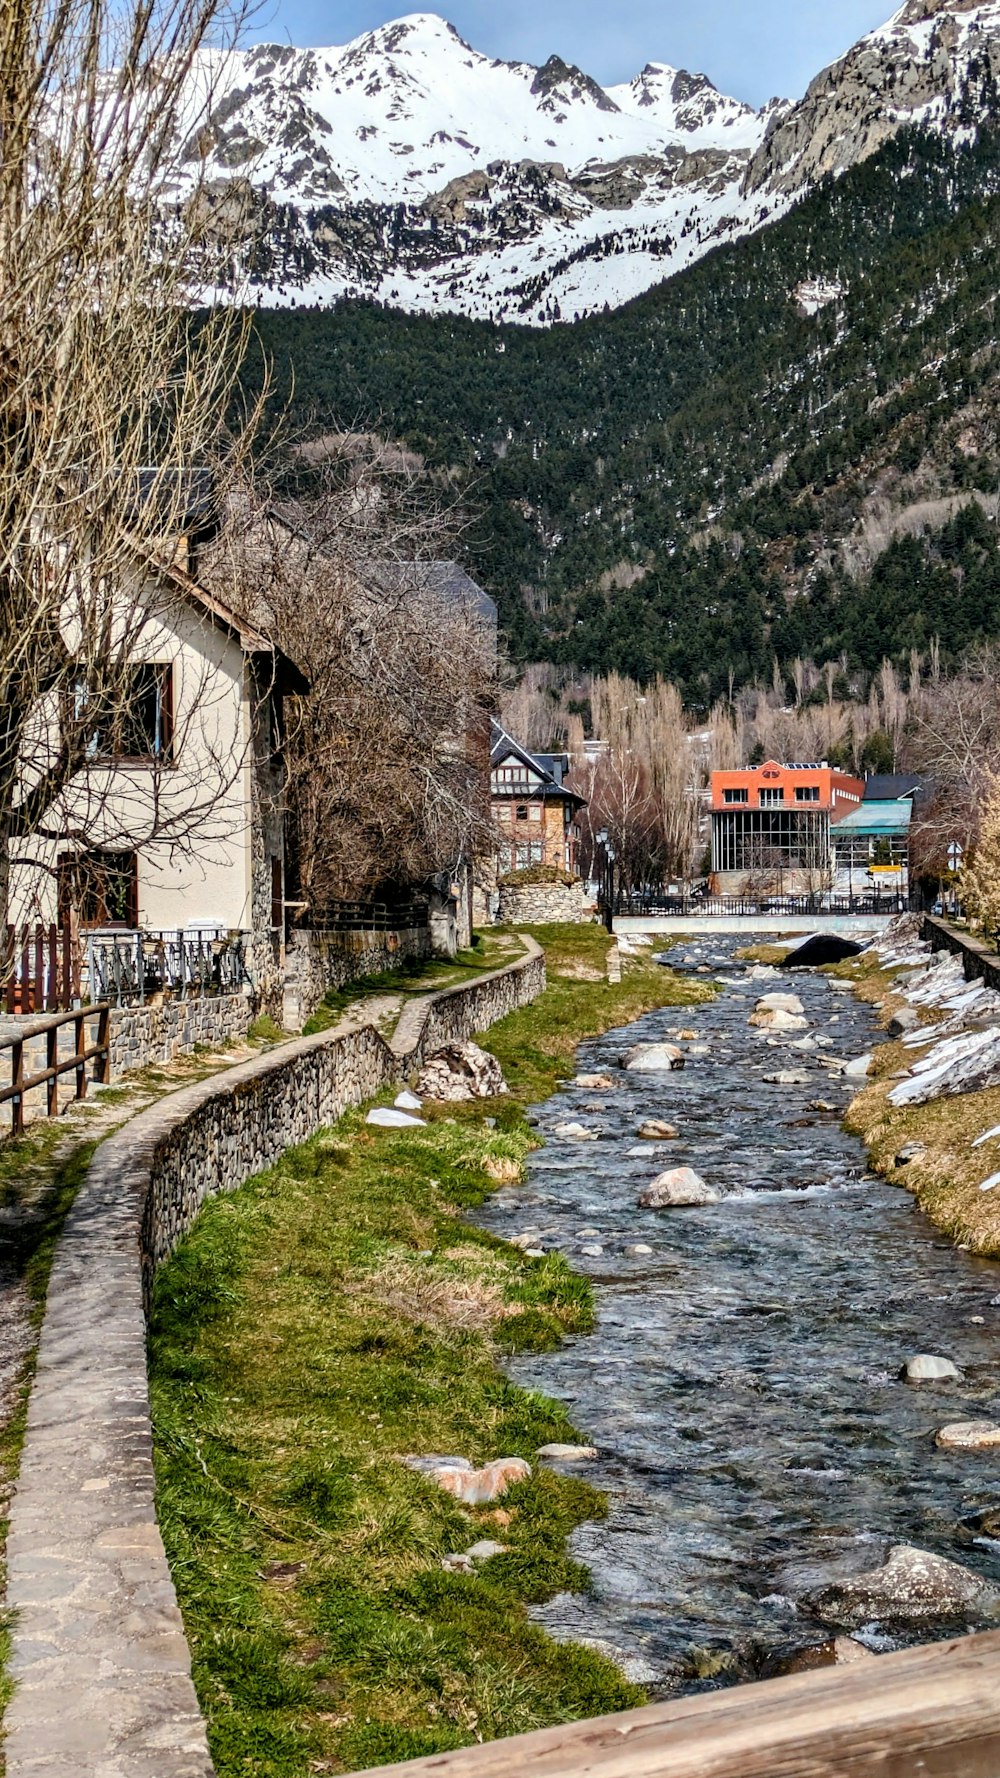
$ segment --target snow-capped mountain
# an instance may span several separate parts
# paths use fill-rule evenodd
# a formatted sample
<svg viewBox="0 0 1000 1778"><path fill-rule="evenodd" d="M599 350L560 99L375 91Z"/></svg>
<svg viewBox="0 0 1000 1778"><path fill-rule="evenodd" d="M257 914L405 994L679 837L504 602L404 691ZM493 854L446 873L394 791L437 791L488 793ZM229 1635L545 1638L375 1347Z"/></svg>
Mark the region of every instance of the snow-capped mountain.
<svg viewBox="0 0 1000 1778"><path fill-rule="evenodd" d="M997 108L996 75L1000 70L1000 0L912 0L817 78L800 104L776 100L759 112L719 93L706 77L651 62L630 82L607 89L554 55L541 67L490 59L471 48L450 25L432 14L412 14L339 48L301 50L270 44L201 59L194 100L210 92L210 115L183 144L191 186L198 179L210 234L213 212L227 241L235 223L253 245L252 279L264 304L330 302L345 294L368 295L401 307L532 322L574 318L628 300L723 242L772 221L827 171L840 171L876 149L907 121L965 130Z"/></svg>

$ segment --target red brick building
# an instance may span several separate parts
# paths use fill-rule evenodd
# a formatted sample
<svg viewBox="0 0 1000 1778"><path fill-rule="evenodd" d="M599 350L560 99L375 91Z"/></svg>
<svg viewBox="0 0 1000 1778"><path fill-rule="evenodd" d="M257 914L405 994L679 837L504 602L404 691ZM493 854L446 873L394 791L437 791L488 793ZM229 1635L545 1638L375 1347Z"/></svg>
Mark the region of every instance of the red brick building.
<svg viewBox="0 0 1000 1778"><path fill-rule="evenodd" d="M792 893L814 892L831 886L834 866L833 834L837 824L860 808L864 795L864 782L825 763L783 765L770 760L758 767L712 773L711 785L712 863L713 886L718 893L786 891Z"/></svg>

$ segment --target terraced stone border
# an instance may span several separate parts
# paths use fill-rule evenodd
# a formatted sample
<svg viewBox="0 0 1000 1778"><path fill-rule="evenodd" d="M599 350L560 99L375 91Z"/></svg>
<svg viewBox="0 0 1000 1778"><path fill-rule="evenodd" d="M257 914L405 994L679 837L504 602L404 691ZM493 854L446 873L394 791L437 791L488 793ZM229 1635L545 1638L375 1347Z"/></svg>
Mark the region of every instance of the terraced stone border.
<svg viewBox="0 0 1000 1778"><path fill-rule="evenodd" d="M153 1272L190 1227L205 1197L234 1188L273 1163L288 1149L391 1083L402 1082L440 1043L473 1035L535 999L545 986L545 954L527 938L525 956L498 972L428 998L407 1033L407 1047L388 1046L373 1027L299 1040L169 1096L133 1119L99 1147L66 1223L52 1269L8 1543L8 1603L14 1618L11 1670L16 1689L5 1720L7 1778L208 1778L214 1770L192 1680L182 1621L156 1520L145 1340L146 1309Z"/></svg>

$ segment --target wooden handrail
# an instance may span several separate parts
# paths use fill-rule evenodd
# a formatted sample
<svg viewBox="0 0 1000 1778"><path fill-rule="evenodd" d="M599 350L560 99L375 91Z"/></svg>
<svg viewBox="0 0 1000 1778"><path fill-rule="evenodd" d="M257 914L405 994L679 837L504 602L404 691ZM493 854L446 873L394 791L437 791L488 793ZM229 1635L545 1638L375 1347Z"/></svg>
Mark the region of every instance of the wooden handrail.
<svg viewBox="0 0 1000 1778"><path fill-rule="evenodd" d="M85 1099L87 1091L86 1063L96 1060L99 1064L94 1077L102 1084L110 1084L110 1005L98 1004L46 1019L34 1021L14 1036L0 1039L0 1051L7 1049L11 1051L11 1086L0 1090L0 1104L12 1103L12 1134L19 1135L24 1127L24 1102L26 1093L43 1085L47 1086L47 1116L58 1116L58 1080L65 1073L76 1072L75 1095L77 1100ZM46 1068L27 1078L24 1073L24 1044L41 1035L46 1037ZM69 1023L75 1026L74 1054L62 1062L58 1061L58 1030ZM98 1042L89 1046L86 1039L86 1021L98 1019Z"/></svg>
<svg viewBox="0 0 1000 1778"><path fill-rule="evenodd" d="M607 1718L581 1722L355 1774L354 1778L527 1778L997 1778L1000 1773L1000 1632L988 1632L815 1672L661 1704Z"/></svg>

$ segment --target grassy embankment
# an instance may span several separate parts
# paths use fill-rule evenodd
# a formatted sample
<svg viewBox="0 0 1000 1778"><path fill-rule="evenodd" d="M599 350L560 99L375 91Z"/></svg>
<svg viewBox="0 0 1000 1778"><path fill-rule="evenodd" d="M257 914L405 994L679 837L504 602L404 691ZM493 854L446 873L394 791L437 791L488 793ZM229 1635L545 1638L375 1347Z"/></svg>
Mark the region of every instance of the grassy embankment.
<svg viewBox="0 0 1000 1778"><path fill-rule="evenodd" d="M661 1005L689 1003L710 991L644 961L627 964L620 986L605 981L607 938L597 927L540 929L550 968L547 993L488 1033L512 1088L511 1098L442 1109L425 1131L376 1131L354 1112L231 1196L213 1201L158 1281L151 1346L159 1509L220 1778L294 1778L390 1761L625 1707L642 1696L597 1652L555 1644L529 1622L526 1605L587 1581L564 1551L567 1531L605 1506L586 1480L539 1469L494 1508L465 1509L398 1462L401 1453L456 1453L480 1462L575 1436L559 1405L511 1385L497 1364L503 1352L543 1348L591 1325L590 1291L558 1255L536 1261L470 1226L462 1216L500 1182L517 1180L534 1138L522 1112L571 1072L577 1043ZM487 1536L507 1547L470 1574L444 1571L441 1559Z"/></svg>
<svg viewBox="0 0 1000 1778"><path fill-rule="evenodd" d="M1000 1193L981 1193L978 1187L999 1163L997 1146L972 1149L974 1139L1000 1123L1000 1087L942 1098L923 1106L896 1108L887 1101L894 1077L912 1064L915 1054L898 1041L887 1040L875 1049L871 1083L853 1102L847 1114L846 1124L866 1142L874 1171L909 1190L926 1216L955 1243L987 1257L1000 1257ZM878 1008L882 1025L887 1026L895 1010L906 1004L893 986L898 971L882 969L874 958L864 957L832 967L827 973L851 980L859 996ZM923 1142L927 1152L904 1166L896 1167L895 1158L907 1142ZM939 1023L941 1015L931 1010L922 1011L927 1024Z"/></svg>

